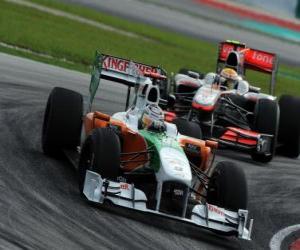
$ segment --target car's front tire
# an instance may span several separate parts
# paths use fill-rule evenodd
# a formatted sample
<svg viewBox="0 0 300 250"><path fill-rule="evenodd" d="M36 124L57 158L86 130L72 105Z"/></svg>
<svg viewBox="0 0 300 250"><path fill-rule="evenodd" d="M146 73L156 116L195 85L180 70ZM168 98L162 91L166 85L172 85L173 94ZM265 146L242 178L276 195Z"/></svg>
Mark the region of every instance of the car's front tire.
<svg viewBox="0 0 300 250"><path fill-rule="evenodd" d="M289 157L294 158L298 157L300 152L300 98L295 97L287 95L282 95L279 101L280 111L280 117L279 130L278 141L283 145L279 148L279 152Z"/></svg>
<svg viewBox="0 0 300 250"><path fill-rule="evenodd" d="M243 170L231 162L225 161L218 163L211 176L207 192L207 203L214 205L233 211L237 211L240 209L247 209L248 196L248 192L246 178Z"/></svg>
<svg viewBox="0 0 300 250"><path fill-rule="evenodd" d="M44 119L42 131L42 147L43 151L46 155L53 156L58 156L63 148L74 149L79 145L80 141L80 136L82 124L83 104L83 100L82 95L74 91L59 87L55 87L51 92L48 99L44 115Z"/></svg>
<svg viewBox="0 0 300 250"><path fill-rule="evenodd" d="M106 178L112 180L116 180L120 173L120 158L121 150L120 141L118 137L114 131L110 128L97 128L87 137L84 143L81 151L78 170L79 183L79 187L81 194L83 191L84 181L85 179L86 171L89 170L93 171L101 175L102 178Z"/></svg>
<svg viewBox="0 0 300 250"><path fill-rule="evenodd" d="M254 130L260 133L265 134L273 135L273 141L272 139L270 154L262 154L254 150L251 155L253 160L260 162L266 163L272 160L275 153L275 149L277 140L279 121L279 115L280 117L278 103L275 101L267 99L259 99L256 104L254 114Z"/></svg>

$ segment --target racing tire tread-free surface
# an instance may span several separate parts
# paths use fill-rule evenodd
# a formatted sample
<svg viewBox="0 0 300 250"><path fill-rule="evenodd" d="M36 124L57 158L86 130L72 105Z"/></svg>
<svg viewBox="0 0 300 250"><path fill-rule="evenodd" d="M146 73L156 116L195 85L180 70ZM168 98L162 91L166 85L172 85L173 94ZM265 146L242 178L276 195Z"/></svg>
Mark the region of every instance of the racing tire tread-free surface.
<svg viewBox="0 0 300 250"><path fill-rule="evenodd" d="M271 150L271 154L269 155L261 154L255 151L251 155L252 159L256 161L265 163L270 162L273 158L275 151L277 140L279 121L279 115L280 117L279 109L277 101L266 99L259 99L255 107L254 116L254 130L260 133L265 134L269 134L274 136L272 141Z"/></svg>
<svg viewBox="0 0 300 250"><path fill-rule="evenodd" d="M236 165L232 162L228 161L220 161L217 165L211 177L208 188L207 195L207 201L208 203L234 211L238 211L240 209L247 209L248 197L248 191L246 178L243 170Z"/></svg>
<svg viewBox="0 0 300 250"><path fill-rule="evenodd" d="M173 122L177 127L179 133L183 135L199 139L202 139L202 132L201 128L197 123L189 121L185 119L182 118L178 118L173 121Z"/></svg>
<svg viewBox="0 0 300 250"><path fill-rule="evenodd" d="M82 148L80 157L78 170L79 180L79 188L81 193L83 191L83 187L86 171L87 169L96 172L101 175L102 178L107 178L112 180L116 180L119 174L120 170L120 156L121 148L119 138L111 128L96 128L86 139Z"/></svg>
<svg viewBox="0 0 300 250"><path fill-rule="evenodd" d="M80 137L82 122L83 104L83 100L82 95L74 91L67 89L59 87L54 87L51 92L48 99L44 116L44 120L42 130L42 147L45 154L51 156L56 156L60 154L61 149L65 148L72 149L76 149L80 142Z"/></svg>
<svg viewBox="0 0 300 250"><path fill-rule="evenodd" d="M288 157L295 158L299 156L300 150L300 97L295 97L288 95L282 95L280 99L279 98L280 114L279 133L278 138L279 142L283 145L279 148L279 152Z"/></svg>

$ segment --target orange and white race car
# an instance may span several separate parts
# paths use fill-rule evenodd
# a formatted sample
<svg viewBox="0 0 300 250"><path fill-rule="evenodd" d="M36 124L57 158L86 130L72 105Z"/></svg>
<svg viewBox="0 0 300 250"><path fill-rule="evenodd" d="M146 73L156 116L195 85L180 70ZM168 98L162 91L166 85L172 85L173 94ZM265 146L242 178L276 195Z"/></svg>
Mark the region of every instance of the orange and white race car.
<svg viewBox="0 0 300 250"><path fill-rule="evenodd" d="M165 115L159 106L160 96L159 83L166 78L159 68L107 55L97 54L90 84L90 95L87 112L83 114L83 98L81 94L70 90L58 87L54 88L50 94L45 111L42 136L42 145L44 153L50 156L58 156L63 152L74 162L77 156L80 163L74 163L78 170L80 191L88 201L103 204L106 200L116 205L147 213L155 214L193 224L200 227L250 240L253 219L248 228L247 193L247 186L244 173L241 168L230 162L221 162L214 165L214 153L217 146L217 142L200 140L178 133L176 125L165 121ZM106 79L124 84L130 88L134 87L135 92L134 99L128 110L110 115L97 111L92 111L92 104L101 79ZM197 130L198 125L192 122L185 121L183 126L187 129ZM128 91L127 105L128 104L130 91Z"/></svg>

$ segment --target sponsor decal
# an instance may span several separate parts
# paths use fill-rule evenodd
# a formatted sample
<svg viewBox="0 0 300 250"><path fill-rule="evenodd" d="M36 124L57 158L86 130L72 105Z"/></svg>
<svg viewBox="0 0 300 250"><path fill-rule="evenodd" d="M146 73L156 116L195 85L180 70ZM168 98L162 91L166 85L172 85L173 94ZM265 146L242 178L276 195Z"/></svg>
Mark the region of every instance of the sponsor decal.
<svg viewBox="0 0 300 250"><path fill-rule="evenodd" d="M174 170L179 171L183 171L183 168L179 166L176 166L175 164L174 169Z"/></svg>
<svg viewBox="0 0 300 250"><path fill-rule="evenodd" d="M201 151L200 147L196 145L188 143L186 145L186 150L191 153L195 154L199 154Z"/></svg>
<svg viewBox="0 0 300 250"><path fill-rule="evenodd" d="M270 53L265 52L256 50L248 50L245 57L245 62L252 65L256 66L267 71L272 71L275 57L275 55Z"/></svg>
<svg viewBox="0 0 300 250"><path fill-rule="evenodd" d="M232 44L223 43L221 46L222 46L220 52L219 59L223 60L224 61L226 60L230 52L233 51L234 47L234 45ZM240 51L245 49L243 45L240 46L242 47L237 47L237 51Z"/></svg>
<svg viewBox="0 0 300 250"><path fill-rule="evenodd" d="M245 49L242 44L241 47L237 47L237 51L239 52L240 51L245 50L244 55L245 55L244 62L247 64L251 65L268 72L272 72L274 64L275 56L275 54L253 49ZM232 44L223 43L221 46L219 57L220 60L225 61L227 58L230 52L234 49L234 45Z"/></svg>
<svg viewBox="0 0 300 250"><path fill-rule="evenodd" d="M168 157L170 156L165 156L165 158L167 161L167 163L171 165L175 171L183 171L183 167L182 166L183 162L181 160L174 158Z"/></svg>
<svg viewBox="0 0 300 250"><path fill-rule="evenodd" d="M184 192L183 190L179 189L174 189L173 191L176 196L183 196Z"/></svg>
<svg viewBox="0 0 300 250"><path fill-rule="evenodd" d="M121 183L120 186L121 189L125 190L129 190L129 184L127 183Z"/></svg>
<svg viewBox="0 0 300 250"><path fill-rule="evenodd" d="M218 208L212 205L208 204L208 209L212 212L213 212L222 216L225 216L224 212L222 211Z"/></svg>
<svg viewBox="0 0 300 250"><path fill-rule="evenodd" d="M130 65L132 62L128 60L123 59L110 56L105 56L105 57L103 61L102 68L108 70L112 70L123 73L130 74L131 69ZM157 68L139 63L134 63L134 64L139 71L143 73L159 73Z"/></svg>

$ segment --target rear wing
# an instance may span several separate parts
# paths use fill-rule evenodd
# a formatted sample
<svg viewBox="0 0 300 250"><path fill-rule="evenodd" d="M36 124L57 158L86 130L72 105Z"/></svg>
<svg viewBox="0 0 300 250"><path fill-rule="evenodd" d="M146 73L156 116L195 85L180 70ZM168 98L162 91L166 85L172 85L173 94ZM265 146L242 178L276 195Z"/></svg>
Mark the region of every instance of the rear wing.
<svg viewBox="0 0 300 250"><path fill-rule="evenodd" d="M162 75L166 75L166 72L162 68L140 63L125 59L109 55L102 54L97 51L95 57L93 68L91 75L91 79L89 91L90 93L90 109L101 80L101 79L105 79L111 81L120 83L128 86L126 105L127 109L130 95L130 89L140 83L140 81L145 80L144 74L149 73L157 73Z"/></svg>
<svg viewBox="0 0 300 250"><path fill-rule="evenodd" d="M244 43L233 41L220 42L219 46L217 66L217 72L219 73L224 66L228 63L228 60L232 51L236 51L239 57L237 62L236 69L240 75L245 75L246 69L250 69L256 71L257 71L271 75L270 86L270 94L274 95L274 91L276 82L276 76L278 68L278 58L276 54L264 51L254 49L246 47Z"/></svg>

